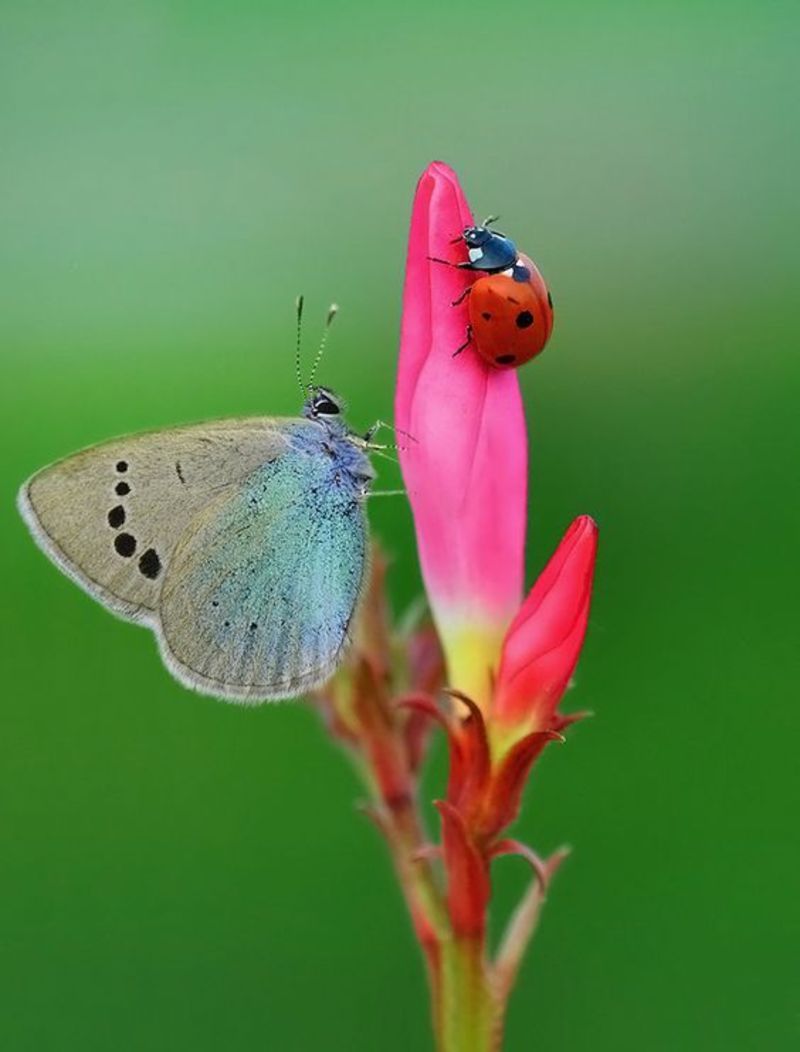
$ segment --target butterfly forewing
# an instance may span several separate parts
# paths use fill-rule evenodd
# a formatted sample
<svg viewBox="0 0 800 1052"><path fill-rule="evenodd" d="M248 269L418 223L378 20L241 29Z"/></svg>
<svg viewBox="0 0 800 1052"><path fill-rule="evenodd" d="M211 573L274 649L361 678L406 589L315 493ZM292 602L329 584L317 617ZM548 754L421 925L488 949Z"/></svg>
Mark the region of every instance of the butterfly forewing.
<svg viewBox="0 0 800 1052"><path fill-rule="evenodd" d="M19 502L23 514L40 546L70 576L112 610L133 620L146 619L156 611L161 588L175 544L195 515L227 488L287 448L278 420L255 418L182 427L110 441L75 454L40 471L21 488Z"/></svg>

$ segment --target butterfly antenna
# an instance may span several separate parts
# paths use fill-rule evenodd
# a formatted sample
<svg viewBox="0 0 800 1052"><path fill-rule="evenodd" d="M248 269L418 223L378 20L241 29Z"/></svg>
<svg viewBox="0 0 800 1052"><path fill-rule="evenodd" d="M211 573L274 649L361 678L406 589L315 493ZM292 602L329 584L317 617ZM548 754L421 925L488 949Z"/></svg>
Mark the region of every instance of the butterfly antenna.
<svg viewBox="0 0 800 1052"><path fill-rule="evenodd" d="M312 387L318 366L323 356L331 326L339 308L337 304L331 304L328 311L320 345L313 363L309 379L308 388Z"/></svg>
<svg viewBox="0 0 800 1052"><path fill-rule="evenodd" d="M305 385L303 382L303 374L300 365L300 336L303 326L303 299L301 295L295 301L295 309L297 317L297 336L295 342L295 374L301 390L305 396Z"/></svg>

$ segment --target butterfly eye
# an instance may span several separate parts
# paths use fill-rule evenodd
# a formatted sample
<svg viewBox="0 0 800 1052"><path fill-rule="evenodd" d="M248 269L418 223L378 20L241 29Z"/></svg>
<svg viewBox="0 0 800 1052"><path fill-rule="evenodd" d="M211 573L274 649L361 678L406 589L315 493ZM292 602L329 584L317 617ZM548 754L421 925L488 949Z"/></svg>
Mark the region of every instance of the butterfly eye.
<svg viewBox="0 0 800 1052"><path fill-rule="evenodd" d="M325 416L339 414L340 410L338 405L330 399L323 399L315 403L314 408L315 414Z"/></svg>

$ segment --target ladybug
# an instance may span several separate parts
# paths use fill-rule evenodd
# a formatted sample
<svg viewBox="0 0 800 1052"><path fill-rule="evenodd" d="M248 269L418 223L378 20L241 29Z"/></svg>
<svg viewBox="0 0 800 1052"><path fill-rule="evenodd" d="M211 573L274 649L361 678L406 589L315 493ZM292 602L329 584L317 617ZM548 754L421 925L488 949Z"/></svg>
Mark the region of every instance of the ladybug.
<svg viewBox="0 0 800 1052"><path fill-rule="evenodd" d="M482 225L467 227L453 243L462 242L467 246L469 260L451 265L461 269L476 272L479 276L452 305L457 306L468 296L469 322L465 341L454 353L455 357L471 344L487 363L497 368L515 368L531 360L544 349L553 327L553 302L541 273L528 257L518 251L514 242L505 235L489 228L497 217L488 217Z"/></svg>

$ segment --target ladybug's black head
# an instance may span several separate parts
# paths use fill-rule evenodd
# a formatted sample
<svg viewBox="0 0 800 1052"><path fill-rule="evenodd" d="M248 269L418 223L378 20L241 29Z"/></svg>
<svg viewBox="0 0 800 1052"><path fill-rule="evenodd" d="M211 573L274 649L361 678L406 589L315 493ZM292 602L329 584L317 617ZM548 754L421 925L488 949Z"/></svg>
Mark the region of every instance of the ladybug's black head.
<svg viewBox="0 0 800 1052"><path fill-rule="evenodd" d="M492 232L484 225L465 227L462 236L464 241L468 247L482 247L492 238Z"/></svg>
<svg viewBox="0 0 800 1052"><path fill-rule="evenodd" d="M479 225L469 226L464 229L462 236L468 247L482 247L499 233L489 229L492 224L497 221L498 216L490 215ZM499 236L504 237L501 233Z"/></svg>

